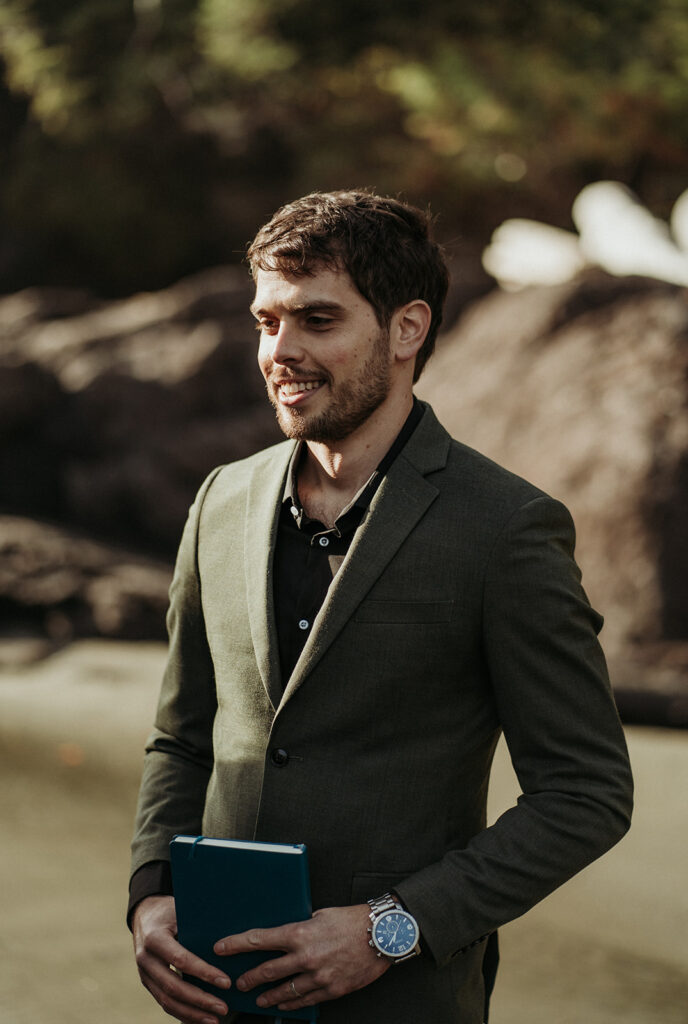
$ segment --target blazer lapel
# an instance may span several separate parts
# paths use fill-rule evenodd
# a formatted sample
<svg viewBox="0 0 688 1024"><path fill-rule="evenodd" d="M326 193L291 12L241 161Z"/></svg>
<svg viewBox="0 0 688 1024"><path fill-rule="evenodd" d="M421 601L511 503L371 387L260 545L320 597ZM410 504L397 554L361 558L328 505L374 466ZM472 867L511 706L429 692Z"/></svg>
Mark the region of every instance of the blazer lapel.
<svg viewBox="0 0 688 1024"><path fill-rule="evenodd" d="M406 538L438 495L439 489L425 478L425 474L443 467L447 460L450 438L435 418L430 408L426 407L425 414L408 443L392 465L375 495L361 526L314 622L312 631L285 689L280 706L284 704L301 685L325 653Z"/></svg>
<svg viewBox="0 0 688 1024"><path fill-rule="evenodd" d="M248 490L244 533L246 589L249 620L253 645L259 672L273 708L277 708L282 696L282 689L274 601L273 570L274 554L284 481L295 443L287 443L279 447L272 458L265 460L253 473Z"/></svg>

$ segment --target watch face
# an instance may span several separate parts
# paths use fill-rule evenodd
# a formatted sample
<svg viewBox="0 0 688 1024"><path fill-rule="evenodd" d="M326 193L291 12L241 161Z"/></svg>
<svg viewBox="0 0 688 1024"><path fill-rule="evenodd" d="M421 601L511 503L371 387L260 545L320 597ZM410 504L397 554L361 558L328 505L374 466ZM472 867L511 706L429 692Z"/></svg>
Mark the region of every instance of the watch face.
<svg viewBox="0 0 688 1024"><path fill-rule="evenodd" d="M412 951L418 942L419 933L417 924L414 919L405 912L393 910L385 913L377 920L372 929L372 936L375 946L385 955L393 957L402 956Z"/></svg>

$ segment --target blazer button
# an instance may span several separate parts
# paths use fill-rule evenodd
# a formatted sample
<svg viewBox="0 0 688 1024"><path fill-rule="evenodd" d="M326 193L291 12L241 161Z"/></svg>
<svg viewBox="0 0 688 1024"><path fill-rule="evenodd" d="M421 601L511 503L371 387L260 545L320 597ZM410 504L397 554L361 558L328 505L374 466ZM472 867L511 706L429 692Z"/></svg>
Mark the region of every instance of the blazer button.
<svg viewBox="0 0 688 1024"><path fill-rule="evenodd" d="M285 766L289 760L289 756L285 750L280 748L273 748L270 755L272 763L276 766L279 767Z"/></svg>

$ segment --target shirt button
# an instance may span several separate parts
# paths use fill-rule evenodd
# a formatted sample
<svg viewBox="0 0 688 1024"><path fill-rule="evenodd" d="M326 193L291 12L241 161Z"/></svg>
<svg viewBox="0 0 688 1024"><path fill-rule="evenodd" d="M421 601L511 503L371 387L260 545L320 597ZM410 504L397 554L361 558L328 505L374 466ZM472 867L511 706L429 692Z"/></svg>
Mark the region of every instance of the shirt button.
<svg viewBox="0 0 688 1024"><path fill-rule="evenodd" d="M278 767L281 767L286 765L289 759L289 755L284 749L278 748L273 748L270 754L271 760L274 765Z"/></svg>
<svg viewBox="0 0 688 1024"><path fill-rule="evenodd" d="M329 544L329 540L327 537L323 536L319 538L319 543L321 547L327 547Z"/></svg>
<svg viewBox="0 0 688 1024"><path fill-rule="evenodd" d="M298 625L300 629L304 631L308 629L310 624L309 624L308 620L303 619L299 621Z"/></svg>

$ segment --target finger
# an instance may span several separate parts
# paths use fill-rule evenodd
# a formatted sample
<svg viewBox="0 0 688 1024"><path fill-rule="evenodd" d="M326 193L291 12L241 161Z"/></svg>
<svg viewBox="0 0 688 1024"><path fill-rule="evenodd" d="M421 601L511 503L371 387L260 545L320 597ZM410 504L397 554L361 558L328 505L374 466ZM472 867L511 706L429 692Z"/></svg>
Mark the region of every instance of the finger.
<svg viewBox="0 0 688 1024"><path fill-rule="evenodd" d="M200 989L182 980L168 968L166 977L160 978L157 969L153 975L140 971L142 982L165 1012L188 1024L219 1024L218 1018L227 1016L228 1008L223 1002Z"/></svg>
<svg viewBox="0 0 688 1024"><path fill-rule="evenodd" d="M226 1020L226 1016L222 1014L212 1014L206 1010L200 1010L178 1001L153 988L147 989L157 1001L164 1012L185 1024L218 1024L222 1021Z"/></svg>
<svg viewBox="0 0 688 1024"><path fill-rule="evenodd" d="M155 959L151 959L148 963L139 965L139 973L144 984L160 1003L160 995L166 1001L172 1001L176 1003L183 1004L192 1009L197 1009L206 1013L226 1015L227 1008L223 1001L185 980L166 965Z"/></svg>
<svg viewBox="0 0 688 1024"><path fill-rule="evenodd" d="M215 953L219 955L233 955L240 952L246 952L258 949L276 951L287 951L293 947L296 940L295 929L293 925L285 925L280 927L261 929L253 929L225 937L216 942L213 948Z"/></svg>
<svg viewBox="0 0 688 1024"><path fill-rule="evenodd" d="M308 1006L312 1006L330 999L327 989L321 989L314 989L298 999L291 998L283 1001L276 1004L279 1011L286 1011L297 1010ZM296 987L298 988L298 982Z"/></svg>
<svg viewBox="0 0 688 1024"><path fill-rule="evenodd" d="M288 954L283 956L267 960L258 966L246 972L236 979L235 986L242 991L248 991L260 984L267 984L293 975L303 967L295 954Z"/></svg>
<svg viewBox="0 0 688 1024"><path fill-rule="evenodd" d="M312 993L320 987L306 975L297 975L288 982L261 994L256 1001L258 1005L264 1008L279 1005L297 1003L301 1005L311 1005L315 1000L311 1000Z"/></svg>
<svg viewBox="0 0 688 1024"><path fill-rule="evenodd" d="M190 1006L171 997L153 987L149 990L164 1012L185 1024L218 1024L226 1019L226 1015L217 1012L213 1013Z"/></svg>
<svg viewBox="0 0 688 1024"><path fill-rule="evenodd" d="M159 962L164 971L171 965L185 975L190 975L220 988L228 988L232 985L230 978L218 968L208 963L188 950L180 944L170 935L157 933L148 939L141 956L137 953L137 964L147 956Z"/></svg>

